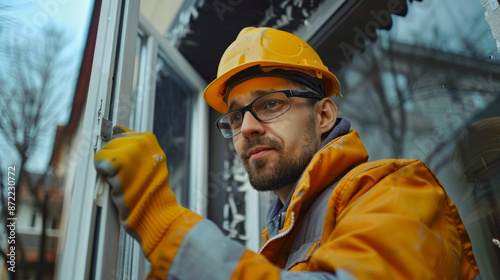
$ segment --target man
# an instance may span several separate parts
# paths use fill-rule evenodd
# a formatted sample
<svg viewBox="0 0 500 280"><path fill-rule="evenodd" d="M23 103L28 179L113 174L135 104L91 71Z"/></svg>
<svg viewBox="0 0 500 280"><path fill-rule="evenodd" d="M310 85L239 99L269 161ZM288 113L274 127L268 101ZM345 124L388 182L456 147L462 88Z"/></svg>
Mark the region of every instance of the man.
<svg viewBox="0 0 500 280"><path fill-rule="evenodd" d="M367 163L368 155L356 132L350 131L349 120L337 118L337 107L329 97L339 93L339 86L336 78L322 63L315 51L304 41L292 34L269 28L245 28L228 48L221 59L217 78L205 89L205 98L208 104L223 114L216 124L224 137L233 139L233 143L247 170L252 187L262 191L273 191L278 197L268 212L268 223L263 232L264 243L257 253L247 250L241 245L224 237L213 223L178 205L168 183L165 155L152 134L131 132L122 127L122 137L110 141L95 157L96 168L112 186L112 198L118 209L122 224L142 244L144 252L153 265L150 277L162 279L345 279L470 279L479 274L469 239L455 207L432 172L419 160L383 160Z"/></svg>

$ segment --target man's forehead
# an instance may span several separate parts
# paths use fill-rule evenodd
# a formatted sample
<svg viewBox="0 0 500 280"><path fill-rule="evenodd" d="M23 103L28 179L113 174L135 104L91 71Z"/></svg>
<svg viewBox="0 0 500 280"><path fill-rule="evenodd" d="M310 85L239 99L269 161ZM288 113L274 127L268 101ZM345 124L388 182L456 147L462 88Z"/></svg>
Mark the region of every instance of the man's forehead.
<svg viewBox="0 0 500 280"><path fill-rule="evenodd" d="M262 95L271 91L275 90L274 88L270 88L268 89L256 89L249 91L231 91L228 96L228 102L227 100L229 111L245 106L255 99Z"/></svg>
<svg viewBox="0 0 500 280"><path fill-rule="evenodd" d="M228 94L227 104L228 104L229 111L245 106L250 103L256 98L268 92L275 90L292 88L294 87L292 81L289 80L282 77L266 76L262 77L258 77L247 80L233 87Z"/></svg>

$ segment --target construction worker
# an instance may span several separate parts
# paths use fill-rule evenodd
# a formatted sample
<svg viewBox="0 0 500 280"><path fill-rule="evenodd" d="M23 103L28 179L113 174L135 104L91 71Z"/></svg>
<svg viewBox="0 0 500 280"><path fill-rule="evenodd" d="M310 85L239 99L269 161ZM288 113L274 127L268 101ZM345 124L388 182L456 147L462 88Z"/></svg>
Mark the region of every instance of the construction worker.
<svg viewBox="0 0 500 280"><path fill-rule="evenodd" d="M248 28L243 29L221 58L217 78L205 88L204 97L208 104L223 115L217 121L217 126L224 138L232 138L234 145L246 168L251 185L259 191L273 191L278 197L268 211L267 225L263 232L263 243L258 252L251 251L235 241L228 239L212 222L177 204L174 194L169 187L165 155L152 133L136 133L123 127L121 137L111 140L95 157L96 169L112 187L111 196L118 209L121 223L142 245L143 251L153 265L149 277L156 279L439 279L471 279L479 274L469 238L455 206L431 170L419 160L380 160L367 163L368 155L356 131L351 129L348 119L337 117L337 107L329 97L340 94L338 81L308 44L293 34L269 28Z"/></svg>

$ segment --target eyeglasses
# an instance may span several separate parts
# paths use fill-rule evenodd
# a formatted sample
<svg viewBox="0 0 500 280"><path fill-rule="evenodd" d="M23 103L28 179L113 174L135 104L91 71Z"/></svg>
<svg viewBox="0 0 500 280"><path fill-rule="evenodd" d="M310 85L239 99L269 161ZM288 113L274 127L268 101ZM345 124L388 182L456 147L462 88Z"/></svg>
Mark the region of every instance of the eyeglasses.
<svg viewBox="0 0 500 280"><path fill-rule="evenodd" d="M323 99L319 93L307 90L302 90L286 89L284 90L279 90L268 92L254 100L252 103L240 109L231 111L224 114L216 121L216 125L224 138L232 138L241 132L241 127L245 113L249 111L257 120L262 122L274 119L286 113L291 107L290 97L297 97Z"/></svg>

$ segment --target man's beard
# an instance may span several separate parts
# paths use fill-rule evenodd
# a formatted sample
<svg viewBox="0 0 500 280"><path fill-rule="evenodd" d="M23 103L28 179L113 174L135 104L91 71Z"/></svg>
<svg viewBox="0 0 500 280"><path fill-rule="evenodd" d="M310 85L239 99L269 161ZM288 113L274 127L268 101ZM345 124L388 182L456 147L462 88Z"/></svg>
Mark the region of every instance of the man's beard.
<svg viewBox="0 0 500 280"><path fill-rule="evenodd" d="M252 187L258 191L273 191L294 183L299 179L304 170L310 162L320 145L320 140L316 138L316 127L312 116L306 132L308 139L304 142L308 144L301 146L299 156L297 157L285 152L282 143L274 139L268 138L251 138L240 156L249 176L249 180ZM263 158L255 160L250 164L248 158L246 157L248 150L257 145L261 145L274 148L279 154L279 159L273 165L267 164L267 159Z"/></svg>

